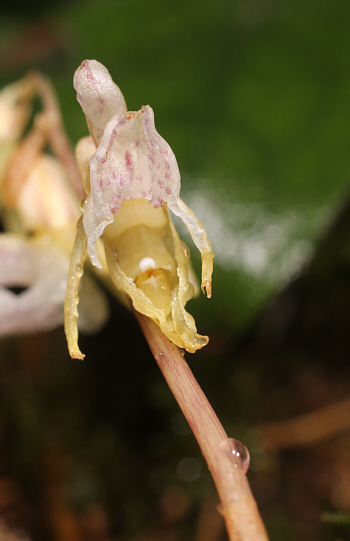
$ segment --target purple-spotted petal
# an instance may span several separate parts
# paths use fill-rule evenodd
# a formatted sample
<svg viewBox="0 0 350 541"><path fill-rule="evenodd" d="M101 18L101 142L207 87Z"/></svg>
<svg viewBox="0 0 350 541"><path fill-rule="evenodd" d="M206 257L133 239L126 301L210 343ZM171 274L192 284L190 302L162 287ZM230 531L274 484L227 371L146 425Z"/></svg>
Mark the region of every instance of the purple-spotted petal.
<svg viewBox="0 0 350 541"><path fill-rule="evenodd" d="M120 208L123 201L130 199L145 198L156 208L161 207L163 203L174 204L178 200L180 188L180 175L175 156L167 142L158 133L155 127L153 110L148 106L144 106L136 113L128 113L124 118L114 117L107 125L97 150L90 160L90 175L91 191L84 213L84 226L88 239L88 252L93 263L99 267L95 244L106 226L113 221L113 216Z"/></svg>

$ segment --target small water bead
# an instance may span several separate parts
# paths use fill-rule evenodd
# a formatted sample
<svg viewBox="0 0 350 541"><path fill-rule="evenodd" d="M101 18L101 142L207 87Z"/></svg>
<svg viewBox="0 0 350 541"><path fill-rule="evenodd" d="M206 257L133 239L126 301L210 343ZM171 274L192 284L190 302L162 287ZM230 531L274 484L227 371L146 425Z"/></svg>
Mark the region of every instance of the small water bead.
<svg viewBox="0 0 350 541"><path fill-rule="evenodd" d="M220 443L220 448L231 457L233 456L238 460L234 461L239 463L244 473L246 474L249 468L250 462L250 455L249 451L245 445L237 439L231 438L227 438Z"/></svg>
<svg viewBox="0 0 350 541"><path fill-rule="evenodd" d="M162 362L164 359L164 353L162 352L160 352L155 354L155 358L157 362Z"/></svg>
<svg viewBox="0 0 350 541"><path fill-rule="evenodd" d="M85 196L79 203L79 208L83 213L85 208L85 207L87 200L87 199Z"/></svg>
<svg viewBox="0 0 350 541"><path fill-rule="evenodd" d="M189 283L183 287L183 292L184 298L188 301L194 297L195 291L194 286L190 283Z"/></svg>

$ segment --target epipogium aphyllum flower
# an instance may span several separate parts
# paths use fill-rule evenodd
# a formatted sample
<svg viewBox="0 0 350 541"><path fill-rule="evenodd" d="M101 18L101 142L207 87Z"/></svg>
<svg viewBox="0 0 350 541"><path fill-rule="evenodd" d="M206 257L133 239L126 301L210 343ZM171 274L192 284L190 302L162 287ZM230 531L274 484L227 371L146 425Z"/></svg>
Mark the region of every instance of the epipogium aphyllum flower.
<svg viewBox="0 0 350 541"><path fill-rule="evenodd" d="M180 175L175 156L167 142L156 131L153 111L150 106L143 106L138 112L128 112L121 92L104 66L95 60L85 60L77 70L74 77L74 86L77 92L77 99L85 113L90 135L78 142L76 154L86 195L83 205L83 216L78 223L76 240L69 271L65 304L65 327L70 354L74 358L84 358L78 347L77 317L78 289L87 251L94 266L105 269L107 265L115 287L129 296L136 310L154 320L169 339L178 346L192 353L207 344L208 337L199 335L193 318L185 309L185 304L194 295L194 288L189 278L189 251L179 238L169 214L169 209L185 223L202 257L202 289L210 298L213 254L209 240L201 223L180 198Z"/></svg>

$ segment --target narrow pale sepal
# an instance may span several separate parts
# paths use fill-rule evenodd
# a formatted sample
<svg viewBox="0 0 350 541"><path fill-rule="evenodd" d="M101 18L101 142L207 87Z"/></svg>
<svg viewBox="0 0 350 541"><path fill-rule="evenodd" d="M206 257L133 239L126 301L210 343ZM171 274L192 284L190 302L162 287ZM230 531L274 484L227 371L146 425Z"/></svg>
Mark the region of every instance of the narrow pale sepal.
<svg viewBox="0 0 350 541"><path fill-rule="evenodd" d="M78 346L78 311L77 307L79 302L79 286L84 270L84 264L87 252L86 245L86 236L83 227L82 218L80 218L77 225L77 230L75 242L69 266L66 291L64 305L64 324L70 356L77 359L83 360L85 356L80 350Z"/></svg>
<svg viewBox="0 0 350 541"><path fill-rule="evenodd" d="M211 280L213 269L213 263L214 253L213 255L211 244L207 235L201 223L190 208L179 198L176 202L168 205L169 209L177 216L181 219L186 226L194 242L201 254L202 262L202 279L201 288L204 294L206 292L208 298L211 298Z"/></svg>

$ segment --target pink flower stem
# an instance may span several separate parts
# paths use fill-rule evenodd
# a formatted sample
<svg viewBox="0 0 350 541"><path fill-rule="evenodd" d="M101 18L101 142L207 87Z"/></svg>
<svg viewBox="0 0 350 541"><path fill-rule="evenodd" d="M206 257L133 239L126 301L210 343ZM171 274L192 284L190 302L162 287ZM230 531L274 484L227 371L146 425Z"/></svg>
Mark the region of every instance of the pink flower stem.
<svg viewBox="0 0 350 541"><path fill-rule="evenodd" d="M172 392L188 422L199 445L213 477L221 501L220 510L224 517L226 527L230 541L268 541L268 537L240 460L231 450L228 437L215 413L178 348L165 337L157 325L150 319L134 311L156 361Z"/></svg>

